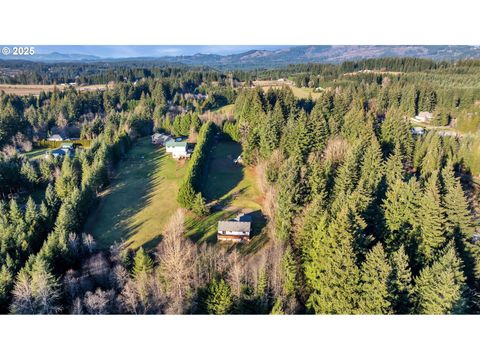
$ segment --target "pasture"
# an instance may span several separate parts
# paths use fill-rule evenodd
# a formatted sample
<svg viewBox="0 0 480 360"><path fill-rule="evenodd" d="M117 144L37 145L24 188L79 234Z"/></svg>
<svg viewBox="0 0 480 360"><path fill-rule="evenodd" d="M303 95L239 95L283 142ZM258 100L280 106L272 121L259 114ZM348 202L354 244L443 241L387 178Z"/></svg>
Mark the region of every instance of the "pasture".
<svg viewBox="0 0 480 360"><path fill-rule="evenodd" d="M242 152L241 145L232 141L220 141L214 145L210 151L207 172L203 185L204 195L211 209L209 216L199 218L194 216L188 217L186 222L187 236L196 242L216 243L217 222L234 217L240 212L251 212L253 219L253 238L248 246L257 244L265 239L262 235L266 220L261 212L262 195L257 185L255 169L234 164L233 160Z"/></svg>
<svg viewBox="0 0 480 360"><path fill-rule="evenodd" d="M60 91L67 89L70 85L63 84L55 85L24 85L0 84L0 92L3 91L8 94L12 94L20 96L31 96L29 95L38 96L42 91L47 92L53 92L55 87ZM108 86L104 84L94 84L96 85L74 86L77 91L86 91L105 90Z"/></svg>
<svg viewBox="0 0 480 360"><path fill-rule="evenodd" d="M106 249L116 242L121 242L126 247L134 249L143 246L148 249L157 245L161 239L161 235L168 220L178 207L176 197L180 182L185 172L186 167L184 163L172 159L163 148L156 147L150 143L150 138L145 138L138 141L118 166L117 173L111 184L100 196L100 201L98 207L91 215L86 224L84 231L92 234L97 242L97 246L101 249Z"/></svg>

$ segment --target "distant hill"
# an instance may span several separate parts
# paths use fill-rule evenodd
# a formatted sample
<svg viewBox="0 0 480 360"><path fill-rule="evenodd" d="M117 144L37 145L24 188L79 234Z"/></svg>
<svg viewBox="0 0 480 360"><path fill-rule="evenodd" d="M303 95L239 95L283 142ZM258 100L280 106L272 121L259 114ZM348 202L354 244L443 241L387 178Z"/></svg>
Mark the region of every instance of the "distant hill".
<svg viewBox="0 0 480 360"><path fill-rule="evenodd" d="M293 64L313 62L318 63L338 63L350 60L359 60L369 58L392 57L408 57L427 58L438 61L445 60L480 59L480 46L406 45L395 45L391 46L379 45L316 45L314 46L295 46L273 50L253 49L242 53L228 55L206 54L199 54L184 56L141 57L129 58L102 58L94 55L82 54L64 54L56 52L48 54L37 54L33 56L13 57L12 55L0 57L3 60L17 59L51 63L60 62L108 62L151 61L162 63L184 64L194 66L206 66L223 69L246 68L271 68Z"/></svg>
<svg viewBox="0 0 480 360"><path fill-rule="evenodd" d="M224 68L242 68L275 67L296 63L306 63L310 62L321 63L340 63L344 61L370 58L391 57L407 57L428 58L434 60L480 59L480 46L375 46L371 45L357 46L296 46L273 51L265 50L252 50L243 53L223 56L198 54L193 56L171 57L164 57L163 60L171 62L180 62L189 65L203 65Z"/></svg>

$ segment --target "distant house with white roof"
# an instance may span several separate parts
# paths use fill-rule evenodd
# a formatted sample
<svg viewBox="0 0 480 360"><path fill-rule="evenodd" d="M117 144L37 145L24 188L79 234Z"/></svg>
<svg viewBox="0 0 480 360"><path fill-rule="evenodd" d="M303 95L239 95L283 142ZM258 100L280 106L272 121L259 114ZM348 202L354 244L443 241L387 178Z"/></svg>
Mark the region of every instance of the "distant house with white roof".
<svg viewBox="0 0 480 360"><path fill-rule="evenodd" d="M55 135L52 135L46 140L51 141L62 141L64 140L62 136L58 134L53 134Z"/></svg>
<svg viewBox="0 0 480 360"><path fill-rule="evenodd" d="M417 121L422 122L428 122L432 120L433 118L433 114L429 112L423 111L424 112L420 112L414 119Z"/></svg>

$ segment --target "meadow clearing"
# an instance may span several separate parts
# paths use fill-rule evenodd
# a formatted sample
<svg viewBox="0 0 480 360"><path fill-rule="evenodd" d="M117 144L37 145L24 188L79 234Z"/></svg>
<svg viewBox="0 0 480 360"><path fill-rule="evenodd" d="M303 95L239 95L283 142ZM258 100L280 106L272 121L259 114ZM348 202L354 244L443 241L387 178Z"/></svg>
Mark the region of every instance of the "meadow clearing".
<svg viewBox="0 0 480 360"><path fill-rule="evenodd" d="M168 220L178 207L176 196L179 184L184 174L186 167L183 161L178 162L165 153L164 148L152 145L149 137L138 141L124 159L119 163L116 176L109 187L100 196L100 201L97 208L87 221L85 231L91 233L95 238L100 249L106 249L116 242L124 243L125 247L135 249L141 246L151 248L157 245L161 239L161 235Z"/></svg>

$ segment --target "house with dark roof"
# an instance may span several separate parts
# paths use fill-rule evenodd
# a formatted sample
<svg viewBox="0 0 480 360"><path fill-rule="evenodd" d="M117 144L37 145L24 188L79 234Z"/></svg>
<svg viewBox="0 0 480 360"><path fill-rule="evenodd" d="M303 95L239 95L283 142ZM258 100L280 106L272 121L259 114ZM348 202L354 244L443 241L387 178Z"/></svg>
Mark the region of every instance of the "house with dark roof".
<svg viewBox="0 0 480 360"><path fill-rule="evenodd" d="M252 220L250 216L244 214L240 214L237 218L225 221L218 221L217 239L220 241L244 242L248 242L250 240L251 226Z"/></svg>

